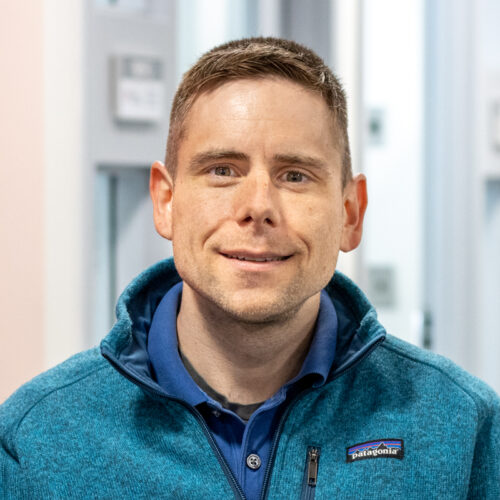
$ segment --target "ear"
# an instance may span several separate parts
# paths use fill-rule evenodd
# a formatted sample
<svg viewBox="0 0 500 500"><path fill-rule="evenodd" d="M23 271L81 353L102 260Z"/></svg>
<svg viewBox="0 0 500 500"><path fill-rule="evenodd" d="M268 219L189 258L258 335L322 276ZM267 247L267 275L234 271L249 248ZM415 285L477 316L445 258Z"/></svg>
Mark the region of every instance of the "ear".
<svg viewBox="0 0 500 500"><path fill-rule="evenodd" d="M169 240L172 240L172 214L173 192L173 181L170 174L162 162L157 161L151 166L149 189L150 187L150 194L153 204L153 213L155 228L160 235Z"/></svg>
<svg viewBox="0 0 500 500"><path fill-rule="evenodd" d="M343 198L344 211L343 226L340 249L344 252L348 252L356 248L361 241L364 217L368 201L367 196L366 177L362 174L358 174L348 183L344 189Z"/></svg>

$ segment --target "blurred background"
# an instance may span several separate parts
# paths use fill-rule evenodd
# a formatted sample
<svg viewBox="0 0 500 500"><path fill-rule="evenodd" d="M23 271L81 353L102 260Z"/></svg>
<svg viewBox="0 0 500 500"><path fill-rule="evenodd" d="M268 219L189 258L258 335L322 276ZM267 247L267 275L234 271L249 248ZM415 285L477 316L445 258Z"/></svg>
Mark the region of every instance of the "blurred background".
<svg viewBox="0 0 500 500"><path fill-rule="evenodd" d="M22 383L78 351L98 344L113 323L115 301L126 284L145 267L171 254L170 244L155 234L148 192L149 165L164 156L170 102L181 75L205 50L230 39L259 35L273 35L293 39L314 49L340 77L346 87L350 109L350 135L355 171L367 174L370 199L361 248L342 257L338 267L358 282L378 309L379 316L389 332L408 341L447 356L500 391L500 142L500 3L496 0L75 0L3 0L0 23L0 402Z"/></svg>

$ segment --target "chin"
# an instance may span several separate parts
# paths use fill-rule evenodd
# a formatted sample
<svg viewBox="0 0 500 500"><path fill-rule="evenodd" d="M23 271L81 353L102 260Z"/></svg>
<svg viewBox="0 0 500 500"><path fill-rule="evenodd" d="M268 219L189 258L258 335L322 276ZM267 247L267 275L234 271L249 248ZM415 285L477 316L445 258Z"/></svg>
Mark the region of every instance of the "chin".
<svg viewBox="0 0 500 500"><path fill-rule="evenodd" d="M223 320L224 316L239 323L251 325L267 324L275 322L283 322L293 317L309 299L319 291L321 287L308 287L310 294L299 280L285 285L273 285L250 288L231 282L215 279L193 279L187 272L184 276L180 273L183 280L200 300L199 305L209 314L213 314L213 321Z"/></svg>
<svg viewBox="0 0 500 500"><path fill-rule="evenodd" d="M288 299L284 297L265 297L265 294L257 294L253 293L246 297L243 293L241 297L236 298L234 295L230 297L219 296L214 302L223 312L238 322L248 324L266 324L286 321L295 315L300 308L303 302L297 303L295 300L293 303Z"/></svg>
<svg viewBox="0 0 500 500"><path fill-rule="evenodd" d="M292 318L298 308L292 311L288 310L287 311L279 310L276 308L264 307L260 306L253 308L223 308L224 312L234 320L241 324L254 325L262 325L274 323L280 323Z"/></svg>

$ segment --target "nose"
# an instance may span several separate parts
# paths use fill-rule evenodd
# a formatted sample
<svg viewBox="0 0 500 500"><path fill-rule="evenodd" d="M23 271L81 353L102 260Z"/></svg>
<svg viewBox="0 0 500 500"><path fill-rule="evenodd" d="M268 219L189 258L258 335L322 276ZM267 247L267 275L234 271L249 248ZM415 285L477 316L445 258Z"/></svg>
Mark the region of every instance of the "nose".
<svg viewBox="0 0 500 500"><path fill-rule="evenodd" d="M280 223L281 215L279 193L270 176L267 171L260 171L253 174L249 174L241 184L235 195L236 216L237 220L240 225L254 225L258 227L275 227Z"/></svg>

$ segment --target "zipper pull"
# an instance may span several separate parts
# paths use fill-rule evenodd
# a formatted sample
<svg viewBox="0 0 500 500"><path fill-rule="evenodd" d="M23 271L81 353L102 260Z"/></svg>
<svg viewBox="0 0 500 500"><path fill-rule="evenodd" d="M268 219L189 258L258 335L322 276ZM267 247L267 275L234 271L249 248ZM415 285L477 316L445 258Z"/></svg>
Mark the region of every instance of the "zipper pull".
<svg viewBox="0 0 500 500"><path fill-rule="evenodd" d="M313 447L308 450L308 485L314 487L316 486L317 480L318 468L320 452L320 448Z"/></svg>

